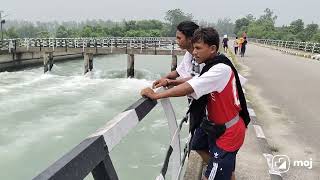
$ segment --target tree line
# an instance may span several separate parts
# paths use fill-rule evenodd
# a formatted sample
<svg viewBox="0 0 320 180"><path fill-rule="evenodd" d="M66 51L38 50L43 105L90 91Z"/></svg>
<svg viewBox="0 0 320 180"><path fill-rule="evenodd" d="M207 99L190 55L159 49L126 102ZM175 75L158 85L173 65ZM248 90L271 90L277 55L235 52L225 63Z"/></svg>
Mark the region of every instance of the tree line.
<svg viewBox="0 0 320 180"><path fill-rule="evenodd" d="M198 21L194 19L193 15L182 11L181 9L174 9L167 11L164 20L165 21L155 20L124 20L120 22L117 22L109 20L89 20L81 22L70 21L68 22L36 22L34 23L26 21L8 20L5 25L4 38L10 39L11 38L66 38L89 37L115 37L113 36L122 37L175 37L176 27L181 21L188 20ZM224 18L226 19L219 19L217 23L211 23L204 21L199 21L199 24L203 26L215 26L220 33L226 33L230 34L233 32L234 26L230 19Z"/></svg>
<svg viewBox="0 0 320 180"><path fill-rule="evenodd" d="M216 28L220 35L228 34L230 36L241 36L242 32L246 32L248 37L253 38L276 39L298 41L307 41L320 42L320 32L318 24L313 24L315 23L305 25L303 21L300 19L293 21L288 25L284 25L280 27L276 27L275 24L277 17L271 10L267 8L262 16L257 18L250 14L245 17L237 19L234 24L229 18L220 19L216 22L212 22L200 20L196 20L191 13L186 13L179 9L174 9L167 11L165 16L164 21L156 20L124 20L119 22L108 20L90 20L79 22L72 21L66 22L36 22L34 23L26 21L8 20L5 25L4 38L66 38L89 37L110 37L114 36L121 37L175 37L176 26L182 21L187 20L192 20L204 27L211 26Z"/></svg>
<svg viewBox="0 0 320 180"><path fill-rule="evenodd" d="M275 24L277 17L269 8L266 8L263 15L256 19L252 14L249 14L245 17L235 20L235 26L234 33L240 36L243 32L247 33L248 37L254 38L265 39L273 39L289 41L301 41L305 42L309 41L314 42L320 42L320 32L319 25L314 23L308 24L306 26L302 19L298 19L293 21L288 25L284 25L280 27L276 27Z"/></svg>

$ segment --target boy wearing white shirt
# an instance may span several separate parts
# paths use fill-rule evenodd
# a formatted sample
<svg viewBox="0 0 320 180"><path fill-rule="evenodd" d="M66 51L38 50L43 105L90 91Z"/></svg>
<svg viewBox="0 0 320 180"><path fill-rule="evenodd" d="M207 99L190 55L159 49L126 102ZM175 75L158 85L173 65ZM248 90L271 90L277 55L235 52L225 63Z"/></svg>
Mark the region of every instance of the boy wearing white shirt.
<svg viewBox="0 0 320 180"><path fill-rule="evenodd" d="M219 180L230 180L235 168L236 155L244 141L246 127L250 121L249 113L247 109L244 95L241 86L238 74L230 60L226 57L217 53L219 46L219 36L216 30L212 28L203 28L196 31L192 40L194 49L193 54L199 64L204 63L206 64L198 77L196 76L184 83L160 93L156 93L150 88L143 89L140 94L155 100L168 97L173 97L184 96L190 94L195 98L198 103L195 107L191 105L190 110L197 110L199 123L195 130L191 145L193 149L207 153L210 158L207 168L202 180L212 179ZM224 127L221 131L216 131L215 127Z"/></svg>
<svg viewBox="0 0 320 180"><path fill-rule="evenodd" d="M176 70L169 73L164 77L160 78L162 79L156 80L153 84L153 88L162 87L160 86L176 85L180 84L192 78L192 76L199 74L204 64L198 65L200 64L196 63L192 56L193 48L191 41L194 31L200 27L192 21L183 21L177 26L176 39L177 43L181 49L186 50L188 50L187 51L184 56L182 61L178 66Z"/></svg>

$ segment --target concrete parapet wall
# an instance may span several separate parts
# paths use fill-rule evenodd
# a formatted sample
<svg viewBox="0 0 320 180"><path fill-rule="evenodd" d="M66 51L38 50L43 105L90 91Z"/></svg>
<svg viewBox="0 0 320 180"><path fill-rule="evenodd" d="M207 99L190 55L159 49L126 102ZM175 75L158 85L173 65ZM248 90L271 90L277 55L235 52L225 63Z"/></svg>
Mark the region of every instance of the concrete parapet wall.
<svg viewBox="0 0 320 180"><path fill-rule="evenodd" d="M36 53L29 52L25 53L9 54L0 55L0 72L5 71L12 71L17 70L28 67L34 66L38 66L43 65L43 54L39 53ZM64 61L73 59L83 57L82 53L69 54L63 53L58 53L60 52L56 53L53 53L54 59L54 61Z"/></svg>
<svg viewBox="0 0 320 180"><path fill-rule="evenodd" d="M192 150L189 155L186 169L185 174L183 179L186 180L200 180L202 176L203 166L203 161L201 157L197 152Z"/></svg>
<svg viewBox="0 0 320 180"><path fill-rule="evenodd" d="M90 54L98 55L119 54L134 54L155 55L174 55L172 56L180 55L184 55L185 51L181 50L175 50L151 48L147 49L138 49L118 47L109 47L99 48L95 47L81 48L67 48L69 49L59 47L55 48L42 47L41 49L38 47L31 47L27 48L21 47L10 53L7 51L0 51L0 71L10 71L20 69L29 66L39 65L43 64L43 57L44 53L53 53L54 61L68 60L69 59L83 57L83 54L89 53Z"/></svg>

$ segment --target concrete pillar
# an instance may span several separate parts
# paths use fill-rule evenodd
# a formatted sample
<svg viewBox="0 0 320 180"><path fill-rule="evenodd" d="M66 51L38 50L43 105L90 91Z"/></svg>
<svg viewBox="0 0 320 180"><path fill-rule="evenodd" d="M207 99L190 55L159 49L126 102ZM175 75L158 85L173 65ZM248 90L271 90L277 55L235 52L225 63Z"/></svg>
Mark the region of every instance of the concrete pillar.
<svg viewBox="0 0 320 180"><path fill-rule="evenodd" d="M51 70L53 66L53 53L51 52L45 52L43 55L44 71L45 74L47 71L51 71Z"/></svg>
<svg viewBox="0 0 320 180"><path fill-rule="evenodd" d="M13 54L12 52L12 58L14 62L15 65L20 65L21 64L22 54L23 53L18 53L14 52Z"/></svg>
<svg viewBox="0 0 320 180"><path fill-rule="evenodd" d="M127 63L127 77L129 78L133 78L134 76L134 54L128 54Z"/></svg>
<svg viewBox="0 0 320 180"><path fill-rule="evenodd" d="M197 152L193 151L191 151L189 155L187 165L184 176L183 180L200 180L202 176L203 166L203 161L201 157Z"/></svg>
<svg viewBox="0 0 320 180"><path fill-rule="evenodd" d="M49 63L49 54L48 53L44 53L43 56L44 71L45 74L49 69L49 65L48 67Z"/></svg>
<svg viewBox="0 0 320 180"><path fill-rule="evenodd" d="M54 63L53 55L52 51L51 54L50 52L48 56L49 66L49 70L50 72L52 68Z"/></svg>
<svg viewBox="0 0 320 180"><path fill-rule="evenodd" d="M93 54L91 53L85 53L84 56L84 74L85 74L90 71L92 71L93 67Z"/></svg>
<svg viewBox="0 0 320 180"><path fill-rule="evenodd" d="M172 71L176 70L177 66L177 55L172 55L172 60L171 67L171 71Z"/></svg>

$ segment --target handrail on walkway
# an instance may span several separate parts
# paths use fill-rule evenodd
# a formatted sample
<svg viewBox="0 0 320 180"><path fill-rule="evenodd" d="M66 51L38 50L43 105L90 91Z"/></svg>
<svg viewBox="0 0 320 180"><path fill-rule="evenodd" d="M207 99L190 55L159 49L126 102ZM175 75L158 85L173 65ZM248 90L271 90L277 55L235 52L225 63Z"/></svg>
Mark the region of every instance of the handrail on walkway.
<svg viewBox="0 0 320 180"><path fill-rule="evenodd" d="M114 118L106 123L106 125L88 137L66 154L33 179L34 180L49 180L83 179L90 173L92 173L94 180L118 180L118 176L109 154L113 149L121 140L124 137L156 106L157 102L146 98L141 98ZM180 130L183 123L187 121L187 116L182 121L178 127L175 114L169 98L159 100L164 110L168 123L171 138L170 143L164 163L159 176L155 179L160 180L165 179L169 161L172 163L171 170L171 179L175 180L179 179L186 155L188 142L186 144L183 157L181 159L180 136ZM161 91L165 88L161 88L157 91Z"/></svg>
<svg viewBox="0 0 320 180"><path fill-rule="evenodd" d="M314 54L316 53L320 53L320 43L310 42L289 41L278 40L268 39L260 39L250 38L249 40L257 43L274 46L280 47L297 50L307 52Z"/></svg>
<svg viewBox="0 0 320 180"><path fill-rule="evenodd" d="M144 49L157 47L162 48L170 48L174 49L175 42L175 38L171 37L102 37L96 38L26 38L8 39L0 40L0 50L8 50L10 53L18 48L26 48L28 49L34 47L40 48L40 52L42 48L48 47L53 48L104 48L108 47L129 48L139 48Z"/></svg>

